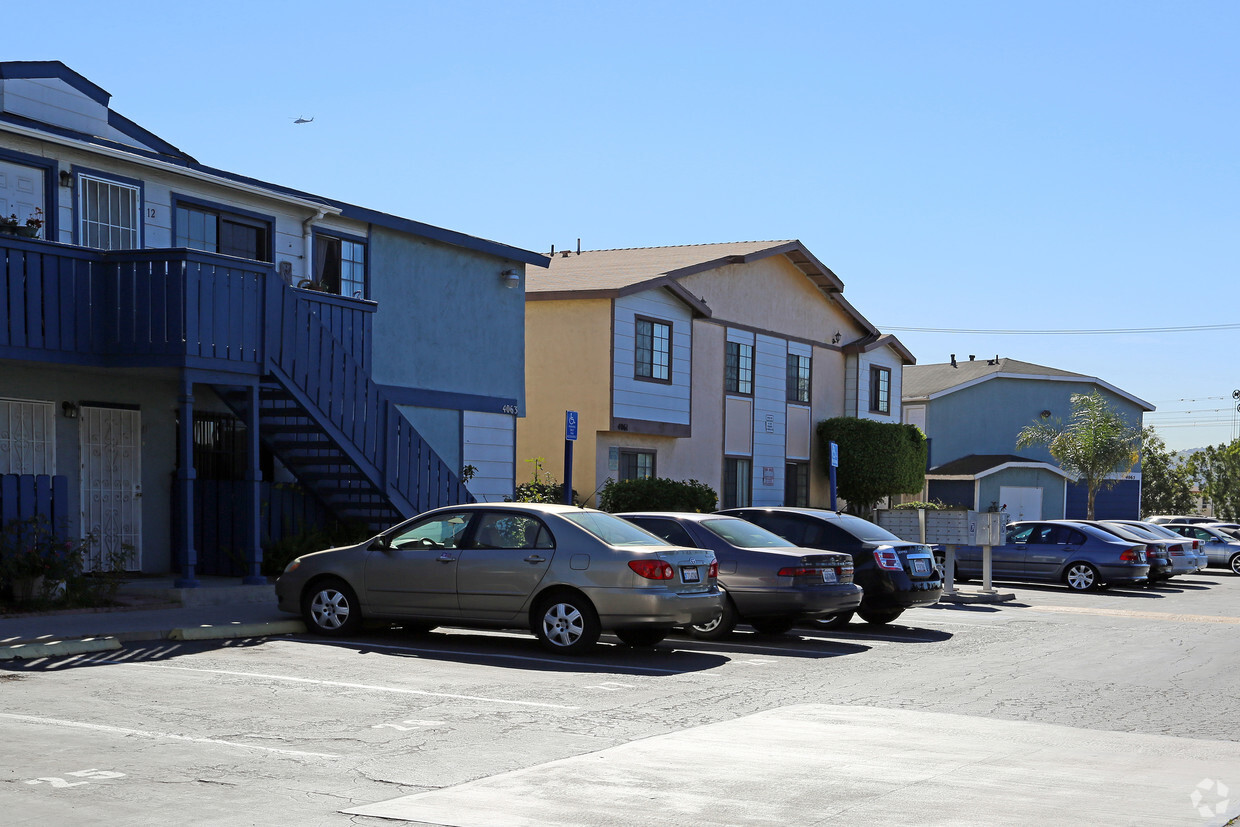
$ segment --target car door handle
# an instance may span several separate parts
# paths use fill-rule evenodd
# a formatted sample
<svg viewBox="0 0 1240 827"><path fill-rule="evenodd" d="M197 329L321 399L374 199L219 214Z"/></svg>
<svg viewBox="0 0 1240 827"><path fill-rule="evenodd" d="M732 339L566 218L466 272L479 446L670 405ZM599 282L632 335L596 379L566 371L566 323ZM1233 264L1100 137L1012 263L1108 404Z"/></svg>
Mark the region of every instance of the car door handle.
<svg viewBox="0 0 1240 827"><path fill-rule="evenodd" d="M540 555L533 554L524 558L525 562L533 564L545 562L546 558Z"/></svg>
<svg viewBox="0 0 1240 827"><path fill-rule="evenodd" d="M454 562L456 558L448 552L444 552L437 558L439 562L445 563Z"/></svg>

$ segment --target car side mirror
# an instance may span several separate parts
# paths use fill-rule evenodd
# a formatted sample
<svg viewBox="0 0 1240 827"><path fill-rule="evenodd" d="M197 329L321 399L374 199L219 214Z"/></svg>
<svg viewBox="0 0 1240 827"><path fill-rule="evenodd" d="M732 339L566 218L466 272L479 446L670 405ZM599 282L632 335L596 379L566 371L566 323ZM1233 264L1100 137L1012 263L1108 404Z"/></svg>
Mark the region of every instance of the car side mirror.
<svg viewBox="0 0 1240 827"><path fill-rule="evenodd" d="M375 538L371 543L368 550L385 550L389 548L387 538L381 536Z"/></svg>

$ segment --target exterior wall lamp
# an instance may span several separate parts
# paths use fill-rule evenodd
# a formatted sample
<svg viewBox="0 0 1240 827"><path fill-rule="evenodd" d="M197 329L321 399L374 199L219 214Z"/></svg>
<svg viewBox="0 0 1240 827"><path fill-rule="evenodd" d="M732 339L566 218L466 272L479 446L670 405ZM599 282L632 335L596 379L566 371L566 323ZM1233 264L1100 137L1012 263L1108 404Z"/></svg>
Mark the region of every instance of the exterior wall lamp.
<svg viewBox="0 0 1240 827"><path fill-rule="evenodd" d="M520 283L520 271L510 268L502 271L501 276L503 285L510 289L516 288Z"/></svg>
<svg viewBox="0 0 1240 827"><path fill-rule="evenodd" d="M78 404L70 401L64 401L62 404L62 413L65 418L74 419L78 418L80 410Z"/></svg>

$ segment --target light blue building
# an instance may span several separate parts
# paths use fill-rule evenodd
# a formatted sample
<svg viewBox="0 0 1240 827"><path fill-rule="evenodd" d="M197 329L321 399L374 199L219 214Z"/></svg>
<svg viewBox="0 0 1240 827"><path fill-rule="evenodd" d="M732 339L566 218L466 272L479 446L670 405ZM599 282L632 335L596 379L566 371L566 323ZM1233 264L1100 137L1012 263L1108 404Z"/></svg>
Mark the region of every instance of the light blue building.
<svg viewBox="0 0 1240 827"><path fill-rule="evenodd" d="M930 455L925 498L977 510L1005 510L1015 519L1085 518L1087 494L1085 486L1060 468L1044 446L1016 450L1017 435L1023 428L1040 420L1069 419L1071 396L1099 392L1127 423L1140 428L1144 412L1155 410L1152 405L1098 378L1006 358L953 360L947 363L903 367L903 421L920 426L930 440ZM1139 464L1112 487L1098 493L1095 504L1097 518L1139 518L1141 476Z"/></svg>
<svg viewBox="0 0 1240 827"><path fill-rule="evenodd" d="M90 565L108 567L110 551L125 550L127 569L177 573L189 584L200 574L259 575L261 542L331 519L378 527L442 503L500 499L514 491L516 417L524 413L524 268L548 265L543 255L210 167L111 109L109 93L59 62L0 62L0 219L0 276L0 510L5 515L41 510L52 496L75 530L96 535Z"/></svg>

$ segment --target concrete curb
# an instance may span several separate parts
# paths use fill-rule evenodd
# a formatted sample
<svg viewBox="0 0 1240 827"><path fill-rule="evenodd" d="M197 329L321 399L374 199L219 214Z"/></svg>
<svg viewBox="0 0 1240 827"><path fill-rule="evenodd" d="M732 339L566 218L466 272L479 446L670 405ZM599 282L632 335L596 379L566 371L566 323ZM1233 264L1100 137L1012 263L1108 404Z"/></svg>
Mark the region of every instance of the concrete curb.
<svg viewBox="0 0 1240 827"><path fill-rule="evenodd" d="M121 642L112 636L107 638L88 638L42 643L26 643L0 648L0 660L29 659L44 657L60 657L121 649Z"/></svg>
<svg viewBox="0 0 1240 827"><path fill-rule="evenodd" d="M244 637L257 637L306 633L304 622L296 620L256 623L198 626L175 628L169 632L166 639L184 641L239 638Z"/></svg>

